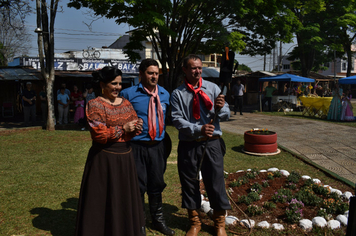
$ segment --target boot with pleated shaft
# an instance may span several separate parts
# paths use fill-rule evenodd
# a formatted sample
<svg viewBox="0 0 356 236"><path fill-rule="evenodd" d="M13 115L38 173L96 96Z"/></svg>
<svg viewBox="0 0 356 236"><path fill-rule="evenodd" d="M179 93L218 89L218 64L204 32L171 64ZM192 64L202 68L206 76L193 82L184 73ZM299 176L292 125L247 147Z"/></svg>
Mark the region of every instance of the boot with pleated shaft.
<svg viewBox="0 0 356 236"><path fill-rule="evenodd" d="M201 222L199 216L199 214L197 210L192 210L188 209L188 215L190 223L190 228L187 233L186 236L197 236L199 231L201 230Z"/></svg>
<svg viewBox="0 0 356 236"><path fill-rule="evenodd" d="M216 234L216 236L227 236L225 229L225 219L226 211L224 210L216 211L214 210L213 216L214 226Z"/></svg>
<svg viewBox="0 0 356 236"><path fill-rule="evenodd" d="M162 195L160 194L152 194L148 195L149 199L149 206L152 219L152 228L160 232L165 235L171 236L175 234L175 231L169 228L166 224L163 214L162 199Z"/></svg>

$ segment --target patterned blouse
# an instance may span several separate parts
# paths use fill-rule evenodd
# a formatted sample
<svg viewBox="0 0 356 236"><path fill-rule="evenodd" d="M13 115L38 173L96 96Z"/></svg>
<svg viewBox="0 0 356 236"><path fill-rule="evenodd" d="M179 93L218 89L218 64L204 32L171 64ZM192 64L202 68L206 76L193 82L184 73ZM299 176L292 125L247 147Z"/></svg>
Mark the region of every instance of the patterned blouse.
<svg viewBox="0 0 356 236"><path fill-rule="evenodd" d="M98 97L89 101L86 108L86 113L88 122L91 128L90 130L93 141L104 144L108 142L124 142L128 141L138 133L134 132L126 134L123 128L123 125L133 120L138 119L137 115L130 102L124 98L120 104L116 105L112 105L106 102L99 97Z"/></svg>

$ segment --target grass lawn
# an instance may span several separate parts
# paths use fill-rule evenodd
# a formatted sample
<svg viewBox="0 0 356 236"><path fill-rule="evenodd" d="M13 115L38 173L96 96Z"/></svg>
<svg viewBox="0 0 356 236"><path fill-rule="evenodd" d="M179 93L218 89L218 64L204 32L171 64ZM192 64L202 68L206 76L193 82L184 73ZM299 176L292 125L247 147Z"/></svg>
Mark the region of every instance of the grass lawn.
<svg viewBox="0 0 356 236"><path fill-rule="evenodd" d="M34 130L28 131L20 130L14 133L0 134L0 235L44 235L65 236L74 235L76 211L81 180L87 153L91 145L91 139L88 131L57 131L49 132L41 130ZM274 167L290 171L295 170L305 175L320 179L324 183L343 191L352 189L347 186L328 176L324 173L301 161L292 155L283 151L278 155L266 157L259 157L247 155L241 152L243 145L243 136L225 132L223 136L228 150L225 157L225 170L229 172L251 168L264 169ZM167 130L172 140L172 152L169 158L165 178L167 185L163 198L167 224L176 231L176 235L184 235L189 224L186 210L181 208L180 186L176 163L177 155L178 133L175 128L168 126ZM339 231L332 232L326 229L315 230L311 235L345 235ZM268 230L254 229L252 235L277 235L276 231ZM213 228L207 224L199 235L213 235ZM297 231L290 229L279 235L299 235ZM242 233L248 233L248 230L237 227L233 230ZM154 231L147 230L147 235L161 235Z"/></svg>

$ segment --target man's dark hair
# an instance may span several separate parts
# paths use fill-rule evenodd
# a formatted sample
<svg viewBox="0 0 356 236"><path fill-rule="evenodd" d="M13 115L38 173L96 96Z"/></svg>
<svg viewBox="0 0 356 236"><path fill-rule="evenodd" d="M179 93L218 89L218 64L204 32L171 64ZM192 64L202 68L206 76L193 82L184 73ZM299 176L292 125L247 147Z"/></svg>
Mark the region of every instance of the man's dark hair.
<svg viewBox="0 0 356 236"><path fill-rule="evenodd" d="M200 57L198 55L194 54L191 54L189 55L183 59L183 67L187 68L188 61L192 59L195 61L195 60L199 60L202 61Z"/></svg>
<svg viewBox="0 0 356 236"><path fill-rule="evenodd" d="M155 66L159 67L158 62L156 60L148 58L148 59L141 60L143 61L141 62L139 67L139 71L143 73L146 71L149 66Z"/></svg>

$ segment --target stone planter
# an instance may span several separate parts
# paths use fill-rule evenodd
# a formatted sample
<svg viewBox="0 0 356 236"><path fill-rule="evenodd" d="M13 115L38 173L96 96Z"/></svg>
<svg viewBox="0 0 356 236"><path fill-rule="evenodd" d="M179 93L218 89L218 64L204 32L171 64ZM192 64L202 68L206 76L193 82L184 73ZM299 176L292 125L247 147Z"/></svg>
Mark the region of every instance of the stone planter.
<svg viewBox="0 0 356 236"><path fill-rule="evenodd" d="M277 138L277 133L272 131L263 132L259 131L246 131L244 134L244 151L247 152L263 154L264 153L275 153L278 151Z"/></svg>

